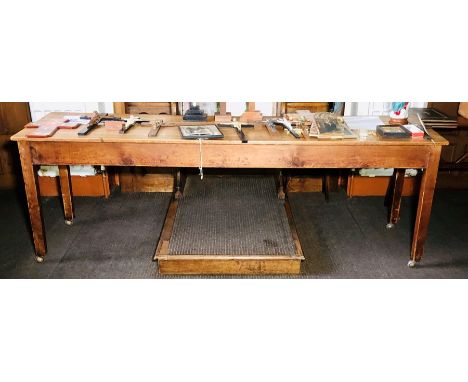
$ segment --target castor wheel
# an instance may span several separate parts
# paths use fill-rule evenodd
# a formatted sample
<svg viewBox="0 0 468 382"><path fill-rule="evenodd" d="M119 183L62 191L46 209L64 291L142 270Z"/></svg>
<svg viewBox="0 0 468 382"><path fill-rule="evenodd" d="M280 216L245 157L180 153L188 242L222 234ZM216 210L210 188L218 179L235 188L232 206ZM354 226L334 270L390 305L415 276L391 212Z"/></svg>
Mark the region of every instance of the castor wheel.
<svg viewBox="0 0 468 382"><path fill-rule="evenodd" d="M73 220L67 220L66 218L65 223L65 224L69 226L73 225Z"/></svg>
<svg viewBox="0 0 468 382"><path fill-rule="evenodd" d="M409 260L407 265L409 266L407 267L414 268L416 264L417 263L413 260Z"/></svg>
<svg viewBox="0 0 468 382"><path fill-rule="evenodd" d="M43 263L44 261L44 257L42 256L36 256L35 260L36 260L37 263Z"/></svg>
<svg viewBox="0 0 468 382"><path fill-rule="evenodd" d="M393 229L394 228L394 224L393 223L389 223L386 225L386 229Z"/></svg>

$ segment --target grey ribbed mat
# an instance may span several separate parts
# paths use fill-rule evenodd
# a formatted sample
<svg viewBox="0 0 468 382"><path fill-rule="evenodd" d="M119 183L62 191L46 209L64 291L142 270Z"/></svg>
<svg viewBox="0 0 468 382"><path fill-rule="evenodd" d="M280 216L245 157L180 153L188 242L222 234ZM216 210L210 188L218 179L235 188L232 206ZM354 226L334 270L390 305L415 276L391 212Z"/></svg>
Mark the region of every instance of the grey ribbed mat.
<svg viewBox="0 0 468 382"><path fill-rule="evenodd" d="M295 250L287 217L283 204L277 197L276 185L273 177L265 176L207 176L202 180L197 176L188 176L185 187L184 196L180 199L175 219L172 237L170 241L169 253L173 255L193 255L198 254L215 255L294 255Z"/></svg>

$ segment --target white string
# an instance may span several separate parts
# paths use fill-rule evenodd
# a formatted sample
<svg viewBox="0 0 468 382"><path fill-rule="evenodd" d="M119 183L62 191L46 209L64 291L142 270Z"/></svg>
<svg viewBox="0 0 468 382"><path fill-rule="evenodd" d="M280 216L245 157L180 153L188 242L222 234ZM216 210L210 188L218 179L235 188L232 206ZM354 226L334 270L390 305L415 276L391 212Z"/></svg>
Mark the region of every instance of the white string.
<svg viewBox="0 0 468 382"><path fill-rule="evenodd" d="M200 143L199 147L200 155L200 164L199 168L200 172L199 174L201 178L202 181L203 179L203 161L202 144L202 139L199 139L199 143Z"/></svg>

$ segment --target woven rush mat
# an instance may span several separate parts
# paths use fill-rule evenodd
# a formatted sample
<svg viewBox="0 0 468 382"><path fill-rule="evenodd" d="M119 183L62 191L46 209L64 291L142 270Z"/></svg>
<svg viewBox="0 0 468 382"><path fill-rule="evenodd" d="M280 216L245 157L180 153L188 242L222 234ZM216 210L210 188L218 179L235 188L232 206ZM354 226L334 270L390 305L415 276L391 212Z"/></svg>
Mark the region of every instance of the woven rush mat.
<svg viewBox="0 0 468 382"><path fill-rule="evenodd" d="M188 176L185 187L184 195L179 201L169 248L169 255L294 255L295 250L287 217L283 204L277 197L277 191L274 178L270 176L205 176L202 181L199 176Z"/></svg>

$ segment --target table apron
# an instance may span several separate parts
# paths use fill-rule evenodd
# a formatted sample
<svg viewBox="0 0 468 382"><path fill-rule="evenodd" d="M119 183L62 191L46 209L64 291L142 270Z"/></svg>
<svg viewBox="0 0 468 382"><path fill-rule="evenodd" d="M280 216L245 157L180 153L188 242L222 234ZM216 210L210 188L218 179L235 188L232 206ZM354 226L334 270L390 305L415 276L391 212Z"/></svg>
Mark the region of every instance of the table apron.
<svg viewBox="0 0 468 382"><path fill-rule="evenodd" d="M426 168L431 151L441 149L437 146L425 145L330 145L258 144L214 144L204 143L202 147L203 167L230 168L373 168L377 167L416 168ZM196 144L152 143L61 142L29 142L33 164L66 165L148 166L161 167L200 167L200 146Z"/></svg>

